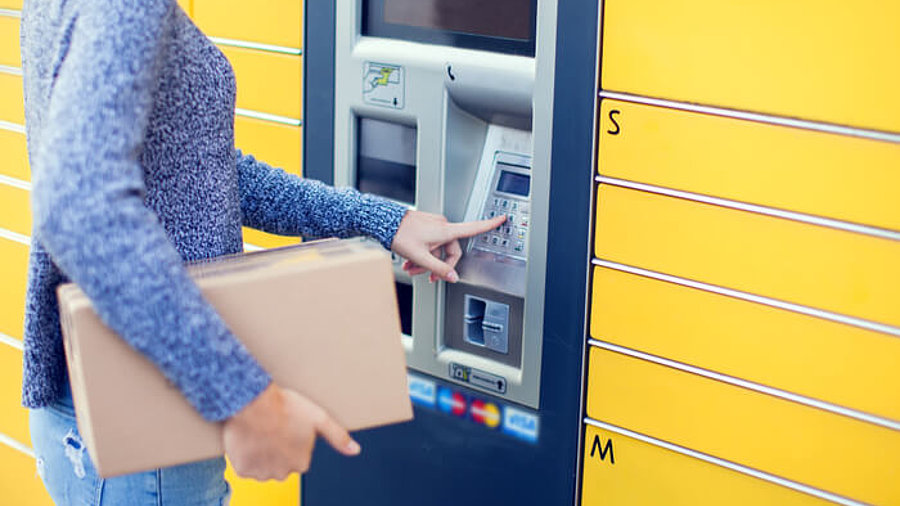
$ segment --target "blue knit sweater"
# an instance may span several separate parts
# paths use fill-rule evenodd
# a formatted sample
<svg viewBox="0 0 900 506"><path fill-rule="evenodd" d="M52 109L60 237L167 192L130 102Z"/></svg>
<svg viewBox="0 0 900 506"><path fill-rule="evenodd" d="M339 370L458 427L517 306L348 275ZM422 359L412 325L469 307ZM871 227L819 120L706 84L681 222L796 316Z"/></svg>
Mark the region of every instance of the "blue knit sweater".
<svg viewBox="0 0 900 506"><path fill-rule="evenodd" d="M401 206L348 189L340 190L284 173L235 150L233 135L235 80L229 62L189 20L173 0L26 0L21 28L28 149L32 167L34 224L26 305L23 404L32 408L45 406L60 395L67 378L55 290L59 284L72 279L87 293L103 321L148 358L172 381L205 419L223 420L241 409L270 383L270 377L239 343L187 275L182 262L242 251L241 224L273 233L312 237L369 234L388 248L406 210Z"/></svg>

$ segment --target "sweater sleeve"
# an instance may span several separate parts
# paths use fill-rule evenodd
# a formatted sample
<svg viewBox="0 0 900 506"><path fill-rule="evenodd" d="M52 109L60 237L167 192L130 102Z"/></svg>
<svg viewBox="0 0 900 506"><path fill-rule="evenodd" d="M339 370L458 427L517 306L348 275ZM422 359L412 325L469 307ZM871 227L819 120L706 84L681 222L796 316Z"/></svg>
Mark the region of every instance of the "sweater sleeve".
<svg viewBox="0 0 900 506"><path fill-rule="evenodd" d="M282 235L300 235L312 238L364 235L374 238L389 249L401 221L407 211L406 207L388 200L362 193L350 188L335 188L315 180L305 179L268 165L236 150L243 221L244 225L267 232Z"/></svg>
<svg viewBox="0 0 900 506"><path fill-rule="evenodd" d="M233 335L188 276L181 259L154 213L144 206L145 185L139 159L154 97L166 31L170 29L175 3L167 0L84 2L71 28L71 45L58 70L47 110L45 134L35 156L33 199L35 238L46 248L55 264L88 295L102 320L134 348L149 358L179 389L204 418L218 422L236 413L267 387L271 379Z"/></svg>

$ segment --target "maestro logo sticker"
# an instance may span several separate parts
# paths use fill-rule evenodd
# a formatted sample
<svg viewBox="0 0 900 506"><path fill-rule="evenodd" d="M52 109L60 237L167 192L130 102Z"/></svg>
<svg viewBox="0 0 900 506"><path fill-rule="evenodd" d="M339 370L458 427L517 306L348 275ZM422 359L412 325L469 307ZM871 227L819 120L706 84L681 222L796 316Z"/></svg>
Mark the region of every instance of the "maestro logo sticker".
<svg viewBox="0 0 900 506"><path fill-rule="evenodd" d="M465 397L460 393L444 387L440 387L438 391L438 406L441 411L461 417L465 415L468 407Z"/></svg>

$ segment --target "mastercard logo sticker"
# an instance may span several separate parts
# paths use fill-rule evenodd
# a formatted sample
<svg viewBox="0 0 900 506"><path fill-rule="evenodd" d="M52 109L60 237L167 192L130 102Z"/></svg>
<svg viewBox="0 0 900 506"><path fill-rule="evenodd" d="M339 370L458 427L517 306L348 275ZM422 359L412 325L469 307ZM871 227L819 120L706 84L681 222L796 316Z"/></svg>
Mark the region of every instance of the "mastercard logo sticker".
<svg viewBox="0 0 900 506"><path fill-rule="evenodd" d="M501 421L501 413L498 407L494 403L486 402L479 400L473 400L470 409L471 416L474 421L490 428L495 428L499 426Z"/></svg>

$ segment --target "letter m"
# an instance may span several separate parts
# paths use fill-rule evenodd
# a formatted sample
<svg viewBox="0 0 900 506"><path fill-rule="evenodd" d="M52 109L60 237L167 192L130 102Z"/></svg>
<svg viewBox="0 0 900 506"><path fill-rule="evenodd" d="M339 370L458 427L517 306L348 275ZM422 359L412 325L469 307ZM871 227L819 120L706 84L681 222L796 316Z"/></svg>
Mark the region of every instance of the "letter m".
<svg viewBox="0 0 900 506"><path fill-rule="evenodd" d="M599 454L600 460L605 460L607 455L609 455L611 464L615 464L612 441L611 438L607 440L605 445L603 445L600 436L596 435L593 441L590 457L591 455L592 459L599 450Z"/></svg>

